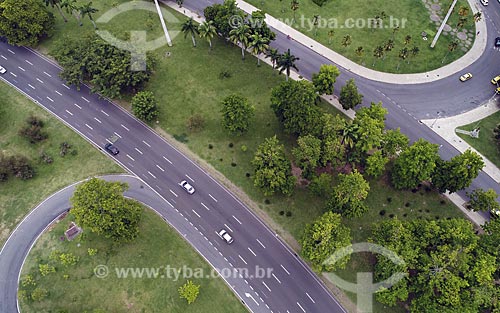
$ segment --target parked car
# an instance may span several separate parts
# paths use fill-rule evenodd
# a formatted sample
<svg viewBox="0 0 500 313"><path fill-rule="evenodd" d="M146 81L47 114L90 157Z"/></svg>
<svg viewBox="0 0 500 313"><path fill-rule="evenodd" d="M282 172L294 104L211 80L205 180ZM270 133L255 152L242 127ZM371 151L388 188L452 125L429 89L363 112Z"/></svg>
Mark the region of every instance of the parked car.
<svg viewBox="0 0 500 313"><path fill-rule="evenodd" d="M495 77L491 80L492 85L493 84L497 84L500 80L500 75L499 75Z"/></svg>
<svg viewBox="0 0 500 313"><path fill-rule="evenodd" d="M496 90L496 94L500 94L500 87L497 87Z"/></svg>
<svg viewBox="0 0 500 313"><path fill-rule="evenodd" d="M491 217L494 218L499 218L500 216L500 210L494 210L493 208L490 212Z"/></svg>
<svg viewBox="0 0 500 313"><path fill-rule="evenodd" d="M110 143L108 143L104 146L107 151L113 155L115 155L119 154L119 150L112 144Z"/></svg>
<svg viewBox="0 0 500 313"><path fill-rule="evenodd" d="M494 46L496 47L500 47L500 37L496 37L495 40Z"/></svg>
<svg viewBox="0 0 500 313"><path fill-rule="evenodd" d="M471 73L467 73L461 76L460 77L460 81L464 82L472 78L472 74Z"/></svg>
<svg viewBox="0 0 500 313"><path fill-rule="evenodd" d="M4 67L0 66L0 74L5 74L7 71Z"/></svg>
<svg viewBox="0 0 500 313"><path fill-rule="evenodd" d="M182 181L178 184L189 194L194 194L195 190L196 189L185 180Z"/></svg>
<svg viewBox="0 0 500 313"><path fill-rule="evenodd" d="M224 229L221 229L218 233L219 237L223 239L227 244L230 244L234 242L234 240L230 234Z"/></svg>

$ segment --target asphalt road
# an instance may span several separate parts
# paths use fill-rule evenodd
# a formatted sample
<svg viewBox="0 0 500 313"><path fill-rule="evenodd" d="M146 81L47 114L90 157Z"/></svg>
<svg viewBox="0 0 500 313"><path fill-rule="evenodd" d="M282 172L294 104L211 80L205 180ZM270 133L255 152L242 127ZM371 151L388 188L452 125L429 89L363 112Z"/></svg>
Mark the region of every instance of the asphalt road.
<svg viewBox="0 0 500 313"><path fill-rule="evenodd" d="M13 47L0 42L0 62L9 72L0 77L29 97L35 102L59 118L71 128L100 149L115 135L119 140L114 144L121 152L112 158L138 177L164 199L165 203L187 220L190 226L186 231L186 238L192 245L197 246L192 236L199 234L205 238L208 249L199 252L206 258L212 258L229 269L244 269L237 273L248 272L252 277L233 277L229 284L238 296L252 312L345 312L310 269L267 227L245 206L220 184L150 129L121 108L91 93L85 85L79 91L66 85L58 77L60 69L43 56L23 47ZM0 312L16 312L16 294L10 291L0 293ZM215 233L223 228L227 229L235 239L233 244L227 245ZM189 195L177 185L182 180L189 180L197 190L194 195ZM261 278L255 277L257 267L270 271L270 275ZM8 268L19 268L19 263L9 264ZM167 214L166 219L171 223L171 215ZM16 277L16 271L9 271Z"/></svg>

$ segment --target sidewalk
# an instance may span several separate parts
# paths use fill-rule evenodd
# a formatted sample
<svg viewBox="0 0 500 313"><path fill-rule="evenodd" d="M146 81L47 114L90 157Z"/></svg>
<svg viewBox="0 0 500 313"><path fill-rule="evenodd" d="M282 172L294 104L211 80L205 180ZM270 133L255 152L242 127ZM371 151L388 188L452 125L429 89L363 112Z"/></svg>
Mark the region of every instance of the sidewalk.
<svg viewBox="0 0 500 313"><path fill-rule="evenodd" d="M410 84L415 84L431 82L454 74L475 62L483 53L486 47L487 35L487 29L484 17L476 25L476 31L480 31L480 36L477 36L471 49L461 58L441 68L429 72L414 74L394 74L381 72L366 68L348 59L291 27L266 13L266 23L273 28L285 34L289 35L295 40L319 54L325 57L348 71L368 79L387 83ZM238 7L249 14L259 9L241 0L236 0ZM479 11L476 3L472 0L468 0L470 6L473 14Z"/></svg>

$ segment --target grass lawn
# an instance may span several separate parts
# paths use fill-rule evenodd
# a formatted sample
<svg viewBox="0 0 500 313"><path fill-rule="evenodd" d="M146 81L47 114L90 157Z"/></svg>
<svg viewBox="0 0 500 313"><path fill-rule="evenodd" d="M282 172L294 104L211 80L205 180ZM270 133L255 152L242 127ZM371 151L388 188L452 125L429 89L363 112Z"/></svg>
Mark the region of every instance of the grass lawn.
<svg viewBox="0 0 500 313"><path fill-rule="evenodd" d="M295 140L284 133L270 107L271 88L283 81L284 77L277 75L268 65L257 67L255 58L248 56L245 61L241 61L240 50L219 39L214 39L214 50L209 54L207 42L198 40L198 46L193 48L189 37L185 40L181 34L174 39L174 47L163 47L155 51L159 61L154 75L146 88L152 91L159 101L160 111L158 130L163 130L170 134L186 147L211 165L247 194L278 226L298 240L306 224L313 221L324 212L324 200L314 196L302 187L298 187L293 197L284 197L280 196L264 197L261 191L254 187L252 177L253 171L250 162L257 147L263 140L276 134L285 145L289 152ZM436 193L423 190L402 192L393 190L382 178L381 181L371 181L371 191L368 200L371 211L362 218L345 221L352 228L355 241L364 241L369 237L371 224L381 220L391 218L391 214L403 219L461 216L460 212L449 202ZM255 107L256 116L247 134L237 137L228 134L221 128L220 103L223 98L232 93L239 93L248 98ZM107 24L99 24L100 29L110 31L118 37L123 36L129 30L144 29L143 20L149 18L149 13L141 11L131 11L120 15ZM81 36L87 31L92 31L92 27L88 20L82 30L73 20L64 25L59 18L53 39L44 42L42 49L49 52L53 43L62 32L69 36ZM205 120L203 129L195 132L189 131L186 125L188 118L195 114L200 114ZM148 35L148 40L162 35L160 26L155 19L153 30ZM101 0L93 2L100 10L96 18L112 6ZM352 270L371 264L366 259L350 264ZM335 114L339 114L330 106L323 103L321 109ZM180 24L169 24L169 31L180 30ZM219 74L225 70L231 75L227 78L220 78ZM175 12L174 15L182 22L185 18ZM385 214L381 215L380 210L386 210ZM247 150L243 151L241 146L246 146ZM166 52L170 52L170 56L166 57ZM127 103L123 101L123 105L127 107ZM382 308L375 312L383 312ZM297 247L291 239L291 244Z"/></svg>
<svg viewBox="0 0 500 313"><path fill-rule="evenodd" d="M24 181L11 176L7 182L0 183L0 246L4 242L17 223L26 214L38 203L54 192L74 182L93 175L124 172L122 169L95 149L91 148L90 144L51 115L36 105L12 88L4 83L0 82L0 142L0 150L6 155L21 154L29 158L35 168L36 174L35 178ZM25 120L32 114L41 118L45 123L43 130L50 136L44 141L34 145L29 143L26 139L17 134L19 129L25 126ZM59 147L62 142L68 142L77 151L76 155L68 154L64 157L59 156ZM40 154L43 150L53 158L53 164L47 164L40 160Z"/></svg>
<svg viewBox="0 0 500 313"><path fill-rule="evenodd" d="M357 63L375 70L394 73L415 73L429 71L443 66L459 58L465 53L460 46L447 56L448 46L453 40L457 39L456 35L443 33L434 49L429 47L434 36L428 36L428 40L423 40L421 34L424 31L435 34L439 26L431 21L429 11L422 0L375 0L363 2L355 2L348 0L328 0L326 4L320 7L311 0L301 0L294 20L294 14L290 7L290 1L262 0L246 0L251 4L288 24L317 41ZM416 45L421 51L415 56L410 55L406 61L401 61L399 55L401 50L405 47L404 42L407 35L413 38L407 46L409 51ZM374 48L379 45L383 47L389 39L393 39L395 43L391 52L385 52L386 57L379 60L374 55ZM458 11L461 6L469 7L467 0L459 0L447 24L455 29L459 18ZM470 43L473 43L476 33L472 15L469 11L465 28L468 32ZM382 28L370 28L367 19L373 19L383 11L387 16L382 23ZM450 1L438 0L442 10L439 17L444 18L450 5ZM345 35L351 35L352 43L346 47L341 44ZM393 28L398 25L389 21L400 20L400 30L393 35ZM313 23L315 15L319 15L318 28L316 31ZM356 53L357 47L363 47L364 52L360 55ZM358 25L361 27L352 27L344 22L350 18L351 25ZM331 30L335 31L333 37L328 36ZM407 20L403 28L403 19Z"/></svg>
<svg viewBox="0 0 500 313"><path fill-rule="evenodd" d="M99 309L103 312L168 312L172 313L233 312L246 312L245 308L232 294L221 278L191 278L194 283L201 286L198 299L190 305L178 296L178 288L186 282L187 278L171 279L163 278L118 278L114 268L153 268L160 267L181 268L202 269L204 274L209 274L211 268L179 235L151 210L145 210L140 225L140 234L133 242L122 246L114 246L110 241L87 232L71 242L60 240L72 219L68 216L40 238L31 252L23 269L23 275L31 273L37 278L37 286L48 290L50 295L41 302L21 301L22 312L98 312L93 310ZM55 250L62 253L71 253L80 259L75 266L63 266L57 261L50 260L50 253ZM48 263L56 267L56 272L43 277L39 274L38 265ZM99 278L94 275L94 267L105 264L111 270L106 278ZM90 256L87 252L89 248L97 250L97 254Z"/></svg>
<svg viewBox="0 0 500 313"><path fill-rule="evenodd" d="M500 154L497 142L494 136L493 131L499 123L500 119L500 112L497 112L479 121L466 125L458 127L460 129L470 131L475 128L480 127L479 138L473 138L467 135L463 134L456 134L459 136L482 154L492 162L498 167L500 167Z"/></svg>

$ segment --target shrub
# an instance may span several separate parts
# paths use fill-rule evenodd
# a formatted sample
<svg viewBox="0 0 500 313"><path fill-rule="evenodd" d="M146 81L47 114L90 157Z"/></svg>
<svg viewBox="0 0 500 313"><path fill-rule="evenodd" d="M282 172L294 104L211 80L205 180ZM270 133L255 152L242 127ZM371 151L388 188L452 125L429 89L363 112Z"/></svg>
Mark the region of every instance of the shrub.
<svg viewBox="0 0 500 313"><path fill-rule="evenodd" d="M51 164L53 161L52 157L49 155L44 151L43 150L40 154L40 157L41 161L47 164Z"/></svg>
<svg viewBox="0 0 500 313"><path fill-rule="evenodd" d="M26 287L30 286L34 286L36 285L36 281L35 280L31 274L28 274L23 277L21 281L21 286Z"/></svg>
<svg viewBox="0 0 500 313"><path fill-rule="evenodd" d="M39 271L41 275L42 276L46 276L51 273L54 273L56 271L54 267L48 264L39 264Z"/></svg>
<svg viewBox="0 0 500 313"><path fill-rule="evenodd" d="M204 128L205 122L204 118L199 114L195 114L191 116L190 116L187 121L187 127L190 131L195 132L201 131Z"/></svg>
<svg viewBox="0 0 500 313"><path fill-rule="evenodd" d="M78 258L71 253L62 253L59 255L59 259L62 265L67 266L75 265L78 261Z"/></svg>
<svg viewBox="0 0 500 313"><path fill-rule="evenodd" d="M71 145L70 144L66 142L62 142L60 145L60 156L63 157L68 153L69 149L71 149Z"/></svg>
<svg viewBox="0 0 500 313"><path fill-rule="evenodd" d="M89 256L93 256L97 254L98 250L96 249L90 248L89 247L87 251Z"/></svg>
<svg viewBox="0 0 500 313"><path fill-rule="evenodd" d="M151 91L140 91L133 97L131 102L133 114L142 120L147 121L151 121L157 118L159 114L157 106L157 101L154 95Z"/></svg>
<svg viewBox="0 0 500 313"><path fill-rule="evenodd" d="M47 290L43 288L38 287L32 292L31 297L33 301L40 301L47 297L48 293L48 291Z"/></svg>
<svg viewBox="0 0 500 313"><path fill-rule="evenodd" d="M26 180L31 178L33 177L35 173L33 168L30 164L28 159L26 157L19 155L15 155L17 156L13 156L8 159L8 165L7 165L10 173L16 177L23 179L21 180Z"/></svg>
<svg viewBox="0 0 500 313"><path fill-rule="evenodd" d="M246 152L248 148L247 147L246 145L242 145L241 147L241 151L244 152Z"/></svg>

